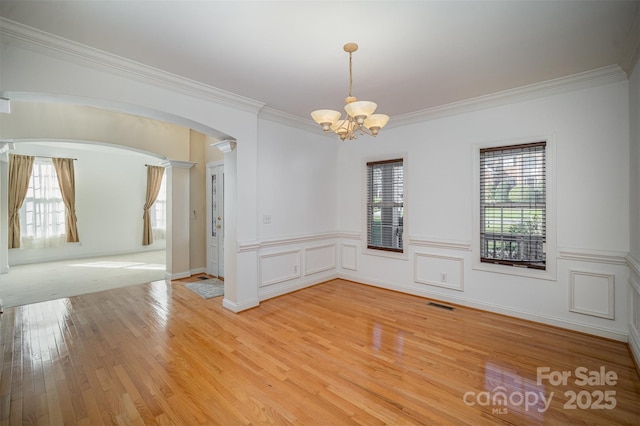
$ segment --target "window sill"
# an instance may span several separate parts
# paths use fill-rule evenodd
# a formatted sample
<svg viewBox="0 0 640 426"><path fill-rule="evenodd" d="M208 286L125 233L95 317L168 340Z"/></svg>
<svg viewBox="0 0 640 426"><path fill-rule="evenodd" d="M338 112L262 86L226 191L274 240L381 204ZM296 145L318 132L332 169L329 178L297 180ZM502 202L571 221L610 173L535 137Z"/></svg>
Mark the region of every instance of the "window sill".
<svg viewBox="0 0 640 426"><path fill-rule="evenodd" d="M363 255L375 256L408 261L408 255L406 247L403 252L396 252L392 251L380 250L365 248L363 251Z"/></svg>
<svg viewBox="0 0 640 426"><path fill-rule="evenodd" d="M475 261L473 266L473 270L510 275L544 280L553 281L557 281L557 277L555 272L555 268L550 268L550 262L547 258L547 269L543 270L531 268L497 264Z"/></svg>

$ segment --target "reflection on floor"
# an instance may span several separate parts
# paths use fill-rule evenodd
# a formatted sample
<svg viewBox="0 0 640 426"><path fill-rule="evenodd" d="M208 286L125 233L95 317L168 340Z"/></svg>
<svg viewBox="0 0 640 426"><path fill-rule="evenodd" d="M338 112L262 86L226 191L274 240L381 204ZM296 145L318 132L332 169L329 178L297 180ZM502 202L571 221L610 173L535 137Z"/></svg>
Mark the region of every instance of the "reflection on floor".
<svg viewBox="0 0 640 426"><path fill-rule="evenodd" d="M166 256L164 250L146 252L96 258L77 259L28 265L21 265L10 267L9 273L0 275L0 296L3 308L27 304L138 284L164 280L166 267Z"/></svg>

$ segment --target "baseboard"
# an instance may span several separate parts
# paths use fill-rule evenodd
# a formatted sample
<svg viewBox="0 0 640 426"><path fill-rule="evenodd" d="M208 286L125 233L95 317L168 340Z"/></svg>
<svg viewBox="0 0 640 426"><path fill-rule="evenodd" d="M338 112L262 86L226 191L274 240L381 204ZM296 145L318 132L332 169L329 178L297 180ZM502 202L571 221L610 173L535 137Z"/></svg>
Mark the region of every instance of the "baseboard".
<svg viewBox="0 0 640 426"><path fill-rule="evenodd" d="M629 324L629 337L628 342L631 353L634 359L636 368L640 375L640 336L633 326Z"/></svg>
<svg viewBox="0 0 640 426"><path fill-rule="evenodd" d="M259 305L259 300L257 299L250 300L239 303L234 302L226 298L224 298L222 303L223 307L235 313L239 313L239 312L253 308Z"/></svg>
<svg viewBox="0 0 640 426"><path fill-rule="evenodd" d="M260 292L259 297L260 301L263 301L286 294L319 284L330 280L338 278L338 273L331 273L333 274L319 276L314 278L295 282L295 283L280 287L275 290L271 290L267 287L264 291Z"/></svg>
<svg viewBox="0 0 640 426"><path fill-rule="evenodd" d="M541 315L497 305L465 299L460 297L443 295L444 294L416 289L373 280L367 280L347 274L340 274L339 278L377 287L451 303L472 308L517 318L584 333L606 338L618 341L625 342L629 341L629 335L621 331L575 322L560 318L545 315Z"/></svg>
<svg viewBox="0 0 640 426"><path fill-rule="evenodd" d="M204 267L200 267L202 268L191 269L190 271L190 275L196 275L204 273L206 273L206 268Z"/></svg>
<svg viewBox="0 0 640 426"><path fill-rule="evenodd" d="M170 280L175 280L189 277L192 275L190 271L186 271L188 272L172 273L166 272L165 275L165 279Z"/></svg>

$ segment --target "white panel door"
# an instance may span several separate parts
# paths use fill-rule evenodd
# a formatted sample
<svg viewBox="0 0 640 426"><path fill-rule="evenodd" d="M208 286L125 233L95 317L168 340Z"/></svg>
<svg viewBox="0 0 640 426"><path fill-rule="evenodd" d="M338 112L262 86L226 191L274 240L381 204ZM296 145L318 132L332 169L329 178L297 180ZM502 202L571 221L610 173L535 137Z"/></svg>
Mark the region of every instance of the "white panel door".
<svg viewBox="0 0 640 426"><path fill-rule="evenodd" d="M223 194L224 192L224 165L208 166L207 189L207 273L217 277L224 277L224 216Z"/></svg>

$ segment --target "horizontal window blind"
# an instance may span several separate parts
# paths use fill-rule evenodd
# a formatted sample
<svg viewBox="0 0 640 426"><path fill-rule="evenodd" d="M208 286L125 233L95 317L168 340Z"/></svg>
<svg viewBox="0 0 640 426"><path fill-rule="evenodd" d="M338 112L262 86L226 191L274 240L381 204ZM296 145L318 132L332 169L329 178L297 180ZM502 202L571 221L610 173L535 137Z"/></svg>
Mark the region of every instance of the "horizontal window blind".
<svg viewBox="0 0 640 426"><path fill-rule="evenodd" d="M399 252L403 252L403 211L404 171L402 158L384 161L367 163L367 248Z"/></svg>
<svg viewBox="0 0 640 426"><path fill-rule="evenodd" d="M546 269L546 142L480 149L480 227L481 261L540 269Z"/></svg>

